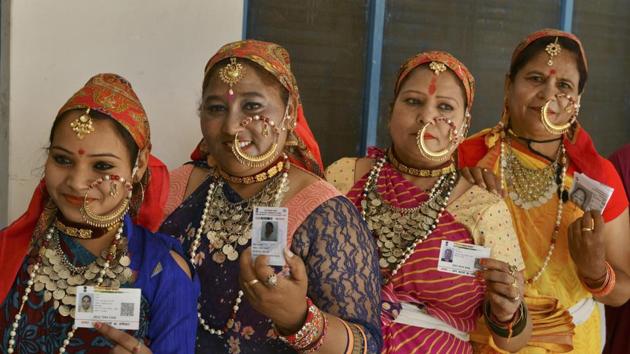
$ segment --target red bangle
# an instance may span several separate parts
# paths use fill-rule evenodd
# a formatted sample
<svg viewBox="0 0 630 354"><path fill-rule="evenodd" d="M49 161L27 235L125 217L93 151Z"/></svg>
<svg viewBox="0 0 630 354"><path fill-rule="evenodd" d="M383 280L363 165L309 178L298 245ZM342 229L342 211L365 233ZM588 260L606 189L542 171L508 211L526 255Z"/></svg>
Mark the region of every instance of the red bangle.
<svg viewBox="0 0 630 354"><path fill-rule="evenodd" d="M288 336L283 336L276 330L278 338L288 344L300 353L311 353L320 349L323 344L327 331L328 323L327 319L319 308L307 297L306 299L307 305L307 316L304 324L296 333Z"/></svg>
<svg viewBox="0 0 630 354"><path fill-rule="evenodd" d="M611 265L606 261L605 264L606 268L606 272L605 279L602 285L598 288L594 289L589 287L584 281L585 280L580 277L583 284L590 293L595 297L603 297L609 295L613 290L615 286L616 282L616 275Z"/></svg>

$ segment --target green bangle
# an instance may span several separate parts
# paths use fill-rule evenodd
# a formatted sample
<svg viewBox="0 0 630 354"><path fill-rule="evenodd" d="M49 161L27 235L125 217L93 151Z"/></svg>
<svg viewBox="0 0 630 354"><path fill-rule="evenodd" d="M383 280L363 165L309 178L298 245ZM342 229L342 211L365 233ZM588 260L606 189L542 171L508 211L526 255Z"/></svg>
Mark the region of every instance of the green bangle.
<svg viewBox="0 0 630 354"><path fill-rule="evenodd" d="M517 336L523 332L526 326L528 313L527 308L522 301L520 304L518 311L520 311L520 317L516 323L511 323L506 327L493 321L491 317L491 308L490 304L487 300L484 304L484 308L483 313L485 322L490 329L496 334L504 338L509 338ZM512 328L510 329L510 324Z"/></svg>

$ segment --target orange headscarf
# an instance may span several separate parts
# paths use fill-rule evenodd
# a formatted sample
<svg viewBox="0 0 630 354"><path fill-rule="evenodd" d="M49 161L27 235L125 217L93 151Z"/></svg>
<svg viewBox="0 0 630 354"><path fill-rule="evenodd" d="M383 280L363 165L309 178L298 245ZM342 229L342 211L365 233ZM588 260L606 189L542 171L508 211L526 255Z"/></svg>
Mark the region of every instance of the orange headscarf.
<svg viewBox="0 0 630 354"><path fill-rule="evenodd" d="M204 71L204 87L210 71L217 63L227 58L242 58L247 59L259 65L274 76L288 92L291 102L296 109L297 114L296 121L296 126L293 132L298 144L287 152L291 162L320 176L323 174L323 165L318 145L304 115L298 88L296 81L290 66L290 58L286 49L277 44L255 40L243 40L224 45L208 62ZM191 156L195 160L204 159L198 147Z"/></svg>
<svg viewBox="0 0 630 354"><path fill-rule="evenodd" d="M454 73L461 82L465 90L467 109L470 110L474 100L475 80L471 73L464 64L449 53L441 51L431 51L420 53L406 60L400 68L395 85L394 93L397 97L403 82L409 74L412 71L419 66L427 63L436 62L442 63Z"/></svg>
<svg viewBox="0 0 630 354"><path fill-rule="evenodd" d="M58 112L57 118L67 111L74 109L90 109L106 114L124 127L130 134L140 149L150 147L150 132L147 116L139 100L128 82L123 78L114 74L100 74L93 77L76 93L69 100ZM26 212L18 219L6 228L0 231L0 268L2 272L0 279L0 303L4 299L11 286L27 252L36 230L46 227L53 220L42 220L48 217L44 211L50 201L43 179L36 189ZM148 163L149 179L144 190L144 200L135 218L134 222L152 231L156 231L162 218L163 209L168 193L168 172L166 166L157 158L150 156Z"/></svg>

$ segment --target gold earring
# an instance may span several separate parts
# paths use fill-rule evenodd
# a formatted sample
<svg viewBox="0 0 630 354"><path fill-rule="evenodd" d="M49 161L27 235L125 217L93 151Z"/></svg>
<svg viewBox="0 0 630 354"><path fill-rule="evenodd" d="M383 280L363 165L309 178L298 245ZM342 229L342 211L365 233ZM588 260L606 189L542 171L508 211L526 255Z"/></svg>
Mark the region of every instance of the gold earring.
<svg viewBox="0 0 630 354"><path fill-rule="evenodd" d="M70 125L72 129L78 138L78 139L82 140L85 136L95 131L93 124L92 118L89 114L90 112L90 108L87 108L85 112L71 123Z"/></svg>

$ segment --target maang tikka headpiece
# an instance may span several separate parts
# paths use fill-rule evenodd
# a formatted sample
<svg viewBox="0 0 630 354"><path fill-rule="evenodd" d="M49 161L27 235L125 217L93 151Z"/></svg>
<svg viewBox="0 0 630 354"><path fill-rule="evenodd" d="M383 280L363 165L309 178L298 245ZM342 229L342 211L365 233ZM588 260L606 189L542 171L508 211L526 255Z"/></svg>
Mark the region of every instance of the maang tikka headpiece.
<svg viewBox="0 0 630 354"><path fill-rule="evenodd" d="M429 66L430 70L434 71L435 76L436 75L438 75L442 72L446 71L446 65L443 63L435 61L432 61Z"/></svg>
<svg viewBox="0 0 630 354"><path fill-rule="evenodd" d="M87 108L85 112L70 124L73 130L79 139L83 139L87 135L94 131L93 123L92 118L89 114L91 108Z"/></svg>
<svg viewBox="0 0 630 354"><path fill-rule="evenodd" d="M549 43L545 48L545 50L549 57L549 59L547 63L548 67L553 65L553 58L558 55L559 55L562 49L562 48L558 42L558 37L556 37L554 42L553 43Z"/></svg>
<svg viewBox="0 0 630 354"><path fill-rule="evenodd" d="M234 85L244 77L246 71L242 64L237 63L237 58L232 57L227 65L219 70L219 75L220 79L230 87L228 92L229 96L233 96L234 94L232 87Z"/></svg>

